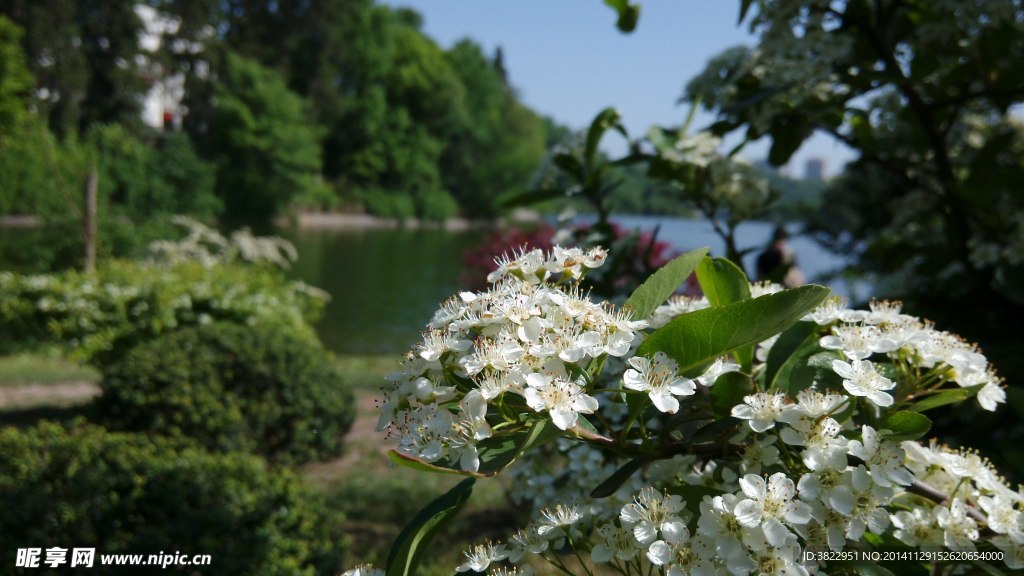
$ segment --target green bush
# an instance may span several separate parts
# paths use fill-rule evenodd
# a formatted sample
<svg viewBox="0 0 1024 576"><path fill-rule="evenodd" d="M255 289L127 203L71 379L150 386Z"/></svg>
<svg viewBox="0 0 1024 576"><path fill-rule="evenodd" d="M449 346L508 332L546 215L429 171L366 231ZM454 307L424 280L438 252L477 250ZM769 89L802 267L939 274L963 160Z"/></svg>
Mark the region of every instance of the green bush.
<svg viewBox="0 0 1024 576"><path fill-rule="evenodd" d="M198 262L181 262L170 266L126 261L111 261L92 275L74 271L43 275L24 275L0 272L0 353L28 350L41 345L58 344L67 346L79 357L101 367L115 360L134 345L170 330L217 321L232 322L261 329L286 332L306 338L315 344L316 336L310 325L318 316L326 299L317 290L288 279L279 271L263 267L228 264L205 265Z"/></svg>
<svg viewBox="0 0 1024 576"><path fill-rule="evenodd" d="M169 572L160 569L99 567L100 554L210 554L213 562L207 567L190 566L189 574L244 575L334 575L341 564L341 547L329 538L328 520L292 472L268 470L260 459L244 454L210 454L195 447L134 434L112 433L93 425L81 424L68 428L47 421L25 431L7 427L0 432L0 547L4 550L4 574L11 569L15 549L31 547L96 548L95 566L85 572L100 574L149 574ZM58 573L43 566L29 571L41 574Z"/></svg>
<svg viewBox="0 0 1024 576"><path fill-rule="evenodd" d="M458 204L454 198L446 192L439 190L430 190L419 193L416 198L416 207L418 216L424 220L441 222L458 214L459 208Z"/></svg>
<svg viewBox="0 0 1024 576"><path fill-rule="evenodd" d="M216 324L170 333L136 347L106 370L101 385L103 393L97 404L98 417L113 428L189 437L211 450L239 450L261 454L276 462L297 463L331 457L341 453L342 439L353 419L352 396L330 356L314 343L281 332L229 324Z"/></svg>
<svg viewBox="0 0 1024 576"><path fill-rule="evenodd" d="M405 220L415 217L416 213L415 199L407 193L398 191L386 191L382 189L372 189L363 193L367 211L374 215L386 218L394 218L400 220Z"/></svg>

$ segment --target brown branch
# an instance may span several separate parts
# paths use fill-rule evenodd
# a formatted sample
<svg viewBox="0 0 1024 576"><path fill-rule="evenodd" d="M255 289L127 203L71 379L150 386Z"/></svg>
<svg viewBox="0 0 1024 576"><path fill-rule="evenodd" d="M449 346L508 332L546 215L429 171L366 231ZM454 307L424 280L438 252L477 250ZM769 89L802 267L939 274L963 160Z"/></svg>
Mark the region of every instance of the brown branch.
<svg viewBox="0 0 1024 576"><path fill-rule="evenodd" d="M914 480L910 486L905 489L909 492L922 496L939 504L944 504L950 501L950 496L942 492L936 488L919 480ZM978 522L987 525L987 518L975 507L965 503L965 508L969 516Z"/></svg>

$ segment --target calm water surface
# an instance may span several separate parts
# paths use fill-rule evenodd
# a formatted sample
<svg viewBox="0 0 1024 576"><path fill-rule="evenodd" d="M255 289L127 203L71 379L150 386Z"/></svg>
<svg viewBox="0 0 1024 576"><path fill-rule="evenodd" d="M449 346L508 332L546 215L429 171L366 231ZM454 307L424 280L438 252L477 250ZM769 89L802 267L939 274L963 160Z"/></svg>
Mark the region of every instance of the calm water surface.
<svg viewBox="0 0 1024 576"><path fill-rule="evenodd" d="M481 243L487 232L481 231L448 232L443 230L373 229L346 230L331 229L292 229L278 232L295 244L300 256L291 273L296 277L329 292L332 297L317 328L325 345L338 354L398 353L404 351L413 343L440 303L460 288L459 280L462 270L462 251Z"/></svg>
<svg viewBox="0 0 1024 576"><path fill-rule="evenodd" d="M487 230L452 231L419 229L293 229L280 231L281 235L294 242L301 256L291 272L294 276L329 292L332 296L318 329L326 346L340 354L400 353L412 344L441 301L463 287L460 283L463 251L481 244L487 235ZM709 245L714 255L723 255L724 247L706 221L662 217L628 216L614 219L625 228L651 230L660 224L659 237L681 251ZM809 239L795 237L791 241L801 267L810 282L842 265L841 259L823 250ZM771 223L750 222L738 229L739 248L754 247L755 251L744 259L747 270L753 270L757 252L770 238L773 228ZM850 286L835 285L836 292L850 296Z"/></svg>

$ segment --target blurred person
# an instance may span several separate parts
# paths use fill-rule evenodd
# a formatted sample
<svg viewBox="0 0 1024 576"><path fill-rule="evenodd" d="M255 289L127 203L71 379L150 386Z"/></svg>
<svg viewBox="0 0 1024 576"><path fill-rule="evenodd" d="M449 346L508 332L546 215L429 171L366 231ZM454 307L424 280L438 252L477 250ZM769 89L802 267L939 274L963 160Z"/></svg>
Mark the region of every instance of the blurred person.
<svg viewBox="0 0 1024 576"><path fill-rule="evenodd" d="M796 256L788 243L789 235L784 226L780 224L776 226L770 243L758 257L757 262L757 280L762 281L769 281L778 283L787 288L800 286L806 283L804 275L797 265Z"/></svg>

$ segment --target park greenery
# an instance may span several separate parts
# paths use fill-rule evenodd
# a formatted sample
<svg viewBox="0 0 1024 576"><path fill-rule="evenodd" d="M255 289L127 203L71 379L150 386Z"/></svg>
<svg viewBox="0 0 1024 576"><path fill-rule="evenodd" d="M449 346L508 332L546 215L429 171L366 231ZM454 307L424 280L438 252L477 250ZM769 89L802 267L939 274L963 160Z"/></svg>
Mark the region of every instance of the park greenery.
<svg viewBox="0 0 1024 576"><path fill-rule="evenodd" d="M94 273L71 271L49 274L0 273L0 338L6 354L56 353L88 363L100 376L101 396L83 405L32 412L4 409L0 446L0 500L9 512L2 520L4 549L85 545L104 553L154 553L174 547L213 553L217 574L330 574L337 570L345 555L345 541L332 537L340 520L297 473L299 465L337 458L354 417L353 395L334 358L320 344L312 325L327 298L323 292L286 278L282 269L296 258L294 248L278 238L255 237L245 229L225 237L187 218L184 240L153 242L145 260L106 260ZM137 568L107 568L105 573L136 573Z"/></svg>
<svg viewBox="0 0 1024 576"><path fill-rule="evenodd" d="M518 102L499 53L489 55L468 39L445 51L421 32L417 13L377 6L371 0L296 2L243 1L219 3L163 1L6 0L0 4L0 55L5 78L0 96L0 182L0 213L37 215L51 221L76 217L80 186L88 170L99 169L101 195L110 213L137 222L177 213L257 224L296 209L343 208L402 218L443 219L460 213L474 218L494 215L493 198L526 185L551 139L565 131ZM180 103L165 131L144 126L140 119L142 101L155 81L182 80ZM138 39L147 35L160 40L155 47Z"/></svg>
<svg viewBox="0 0 1024 576"><path fill-rule="evenodd" d="M394 542L385 567L388 575L414 574L439 526L453 519L470 495L476 478L489 478L518 465L512 496L535 510L531 522L504 541L483 541L470 546L456 572L530 573L534 559L564 573L590 573L596 564L621 574L700 574L927 573L936 565L953 571L982 565L992 573L1024 568L1024 496L979 454L916 441L935 432L926 412L970 401L991 412L1007 401L1000 377L976 346L903 312L895 302L872 302L869 310L851 310L816 284L787 290L769 283L750 284L738 266L698 249L674 259L628 296L622 307L592 299L582 286L588 272L606 265L607 250L554 247L550 252L524 251L502 257L484 292L461 292L442 304L385 389L378 428L398 438L393 461L423 473L461 474L469 477L416 516ZM671 296L695 272L705 295L700 298ZM554 455L543 448L558 439ZM364 565L355 573L379 573Z"/></svg>
<svg viewBox="0 0 1024 576"><path fill-rule="evenodd" d="M1005 574L1024 569L1024 367L1017 319L1024 316L1024 123L1021 119L1024 9L1019 0L738 0L739 24L750 26L758 43L717 54L681 91L689 112L682 124L630 135L615 108L597 111L592 124L577 135L520 103L500 50L488 55L469 38L445 50L424 34L418 13L365 0L0 0L0 216L33 216L44 225L7 238L0 282L0 375L26 358L47 358L25 382L59 382L61 372L94 382L100 396L75 407L0 408L0 548L87 543L107 553L154 552L169 545L218 554L213 574L334 574L359 562L373 562L390 576L430 573L683 575L688 574ZM590 212L592 224L494 232L487 247L467 255L480 277L442 304L402 362L369 357L335 359L313 329L329 295L286 275L296 251L287 242L239 228L227 236L206 225L256 227L305 211L339 210L399 219L496 218L517 207ZM844 274L869 281L876 300L847 304L816 284L792 289L749 281L735 230L752 220L791 221L851 262ZM769 141L768 164L781 167L817 132L844 142L857 157L831 182L797 182L743 158L750 142ZM675 257L656 231L627 231L613 224L615 214L652 212L705 218L724 242L724 259L700 249ZM344 438L379 374L397 367L384 383L377 416L398 468L375 467L361 450L380 451L382 439ZM95 271L81 271L83 188L91 176L100 183L99 261ZM181 94L163 128L144 125L141 104L159 79ZM606 0L624 33L644 34L640 3ZM622 158L603 152L602 139L615 133L628 143ZM373 576L380 571L364 563L347 574ZM715 117L709 126L695 125L701 107Z"/></svg>

